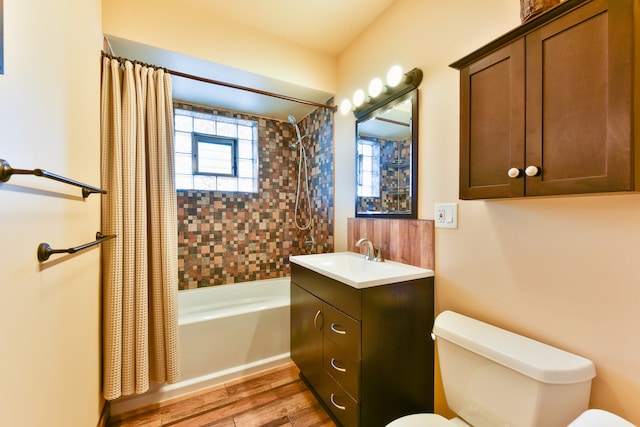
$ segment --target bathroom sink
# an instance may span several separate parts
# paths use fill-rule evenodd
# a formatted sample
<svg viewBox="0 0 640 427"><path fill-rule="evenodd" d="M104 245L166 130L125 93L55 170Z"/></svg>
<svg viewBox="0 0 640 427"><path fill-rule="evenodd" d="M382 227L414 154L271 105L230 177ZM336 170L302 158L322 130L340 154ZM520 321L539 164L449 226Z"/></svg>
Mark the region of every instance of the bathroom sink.
<svg viewBox="0 0 640 427"><path fill-rule="evenodd" d="M364 255L351 252L338 252L331 253L291 256L289 261L356 288L364 288L434 276L434 272L431 270L392 261L376 262L365 260Z"/></svg>

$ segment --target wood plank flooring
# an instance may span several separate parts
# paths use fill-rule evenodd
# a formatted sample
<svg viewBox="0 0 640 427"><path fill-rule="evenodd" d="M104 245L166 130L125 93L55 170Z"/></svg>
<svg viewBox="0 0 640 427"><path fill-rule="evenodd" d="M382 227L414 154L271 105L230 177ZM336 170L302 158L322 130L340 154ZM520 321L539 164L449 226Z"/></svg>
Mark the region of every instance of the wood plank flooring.
<svg viewBox="0 0 640 427"><path fill-rule="evenodd" d="M295 364L289 363L282 366L231 382L128 413L110 418L108 427L164 427L168 426L193 427L256 427L260 426L269 427L287 426L300 427L332 427L336 426L314 396L299 377L299 371Z"/></svg>

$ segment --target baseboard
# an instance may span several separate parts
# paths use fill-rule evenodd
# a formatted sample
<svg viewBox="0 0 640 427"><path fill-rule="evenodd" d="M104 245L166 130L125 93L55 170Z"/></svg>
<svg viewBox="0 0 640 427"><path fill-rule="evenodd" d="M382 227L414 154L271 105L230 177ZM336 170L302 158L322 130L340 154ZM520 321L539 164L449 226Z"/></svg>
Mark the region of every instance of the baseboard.
<svg viewBox="0 0 640 427"><path fill-rule="evenodd" d="M107 427L109 421L110 415L110 403L109 401L105 401L105 402L102 409L100 417L96 426L97 427Z"/></svg>

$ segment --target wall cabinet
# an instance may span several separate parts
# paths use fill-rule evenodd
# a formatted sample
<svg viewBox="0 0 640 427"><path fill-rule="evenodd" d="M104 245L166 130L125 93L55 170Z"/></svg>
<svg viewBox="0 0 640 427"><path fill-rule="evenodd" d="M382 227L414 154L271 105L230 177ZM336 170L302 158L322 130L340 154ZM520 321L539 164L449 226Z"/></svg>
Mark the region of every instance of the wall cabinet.
<svg viewBox="0 0 640 427"><path fill-rule="evenodd" d="M636 190L638 172L635 167L638 154L638 137L635 133L634 104L638 98L637 38L635 22L639 7L636 1L568 0L555 8L507 34L451 65L460 71L461 110L460 115L460 199L475 199L623 191Z"/></svg>
<svg viewBox="0 0 640 427"><path fill-rule="evenodd" d="M361 426L372 427L382 426L403 415L419 412L433 412L433 342L430 336L434 319L432 277L361 289L357 289L298 265L292 263L291 304L291 357L300 369L300 375L338 424L347 427Z"/></svg>

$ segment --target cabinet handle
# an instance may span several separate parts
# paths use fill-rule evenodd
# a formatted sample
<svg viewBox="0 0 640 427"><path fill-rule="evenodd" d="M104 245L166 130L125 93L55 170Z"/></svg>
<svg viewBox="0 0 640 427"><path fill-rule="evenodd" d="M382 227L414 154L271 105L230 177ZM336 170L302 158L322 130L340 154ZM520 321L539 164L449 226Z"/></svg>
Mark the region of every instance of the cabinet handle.
<svg viewBox="0 0 640 427"><path fill-rule="evenodd" d="M345 335L348 333L344 330L337 329L335 324L333 322L331 325L331 330L336 333L343 335Z"/></svg>
<svg viewBox="0 0 640 427"><path fill-rule="evenodd" d="M343 373L347 371L347 369L346 368L342 368L336 365L335 363L335 359L333 357L330 362L330 365L336 370Z"/></svg>
<svg viewBox="0 0 640 427"><path fill-rule="evenodd" d="M530 177L532 177L540 175L540 170L538 167L531 165L532 166L528 166L525 170L525 174Z"/></svg>
<svg viewBox="0 0 640 427"><path fill-rule="evenodd" d="M318 310L314 317L313 322L315 328L318 332L321 331L322 327L322 325L319 327L317 322L319 317L322 313L321 310Z"/></svg>
<svg viewBox="0 0 640 427"><path fill-rule="evenodd" d="M521 176L522 175L522 171L518 168L513 167L508 170L508 176L511 178L517 178Z"/></svg>
<svg viewBox="0 0 640 427"><path fill-rule="evenodd" d="M346 410L346 406L343 406L338 404L334 401L334 397L335 397L333 393L331 393L330 398L331 403L337 408L341 410Z"/></svg>

